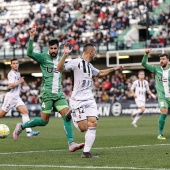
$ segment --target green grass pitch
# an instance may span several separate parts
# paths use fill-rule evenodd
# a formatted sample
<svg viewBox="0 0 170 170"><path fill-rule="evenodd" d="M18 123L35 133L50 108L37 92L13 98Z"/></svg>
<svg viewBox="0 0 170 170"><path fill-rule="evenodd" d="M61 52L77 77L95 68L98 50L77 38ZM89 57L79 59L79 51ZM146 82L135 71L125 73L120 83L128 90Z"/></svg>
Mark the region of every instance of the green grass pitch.
<svg viewBox="0 0 170 170"><path fill-rule="evenodd" d="M165 127L164 134L167 139L163 141L157 140L157 132L158 116L144 116L139 120L137 128L132 127L130 117L100 117L98 123L97 134L96 139L91 152L99 156L97 159L85 159L81 158L82 149L73 153L68 152L68 145L65 136L62 123L62 119L58 118L51 118L49 124L45 127L37 127L33 129L42 131L37 137L30 138L26 137L26 132L22 133L17 141L13 141L12 134L16 123L21 121L21 118L6 118L0 119L0 124L4 124L8 125L11 131L10 135L5 139L0 139L0 170L21 170L26 169L30 170L35 169L39 170L54 169L64 170L68 169L75 170L82 169L80 170L95 169L138 170L138 169L147 170L166 170L170 169L170 121L168 116ZM74 128L75 140L77 142L84 142L84 133L79 132L78 130Z"/></svg>

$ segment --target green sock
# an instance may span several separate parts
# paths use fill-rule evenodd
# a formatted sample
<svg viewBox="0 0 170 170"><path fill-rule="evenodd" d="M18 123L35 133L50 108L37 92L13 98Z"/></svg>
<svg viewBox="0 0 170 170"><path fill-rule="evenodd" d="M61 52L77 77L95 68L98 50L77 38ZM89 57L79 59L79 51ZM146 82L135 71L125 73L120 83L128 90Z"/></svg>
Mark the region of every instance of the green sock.
<svg viewBox="0 0 170 170"><path fill-rule="evenodd" d="M74 135L72 126L71 119L70 121L66 121L66 116L64 116L66 115L62 116L64 123L64 128L66 135L66 136L68 143L73 142L73 135Z"/></svg>
<svg viewBox="0 0 170 170"><path fill-rule="evenodd" d="M30 120L25 123L22 124L22 127L23 129L31 127L40 126L45 126L45 125L49 123L47 122L46 122L40 118L36 117L37 118L34 118Z"/></svg>
<svg viewBox="0 0 170 170"><path fill-rule="evenodd" d="M158 122L158 130L159 134L163 135L161 134L163 134L163 129L165 124L165 120L167 116L167 114L161 114Z"/></svg>

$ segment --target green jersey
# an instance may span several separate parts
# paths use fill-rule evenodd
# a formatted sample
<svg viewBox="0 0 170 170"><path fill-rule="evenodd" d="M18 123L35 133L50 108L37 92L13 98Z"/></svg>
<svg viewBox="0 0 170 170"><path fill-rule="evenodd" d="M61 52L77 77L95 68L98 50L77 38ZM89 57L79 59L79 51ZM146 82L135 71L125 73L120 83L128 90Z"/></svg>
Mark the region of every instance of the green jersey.
<svg viewBox="0 0 170 170"><path fill-rule="evenodd" d="M142 61L142 66L143 66L148 70L153 73L154 73L155 77L156 86L158 97L159 98L170 98L170 68L166 69L164 69L160 66L155 66L148 64L147 59L148 59L147 55L144 55Z"/></svg>
<svg viewBox="0 0 170 170"><path fill-rule="evenodd" d="M48 94L49 96L52 95L51 97L54 98L58 96L58 94L63 94L61 85L62 75L60 72L56 71L56 68L60 59L60 58L58 55L56 58L52 58L48 53L41 53L41 54L33 52L33 40L29 40L27 52L27 55L31 58L36 61L40 64L40 67L42 71L42 75L43 83L41 91L41 94Z"/></svg>

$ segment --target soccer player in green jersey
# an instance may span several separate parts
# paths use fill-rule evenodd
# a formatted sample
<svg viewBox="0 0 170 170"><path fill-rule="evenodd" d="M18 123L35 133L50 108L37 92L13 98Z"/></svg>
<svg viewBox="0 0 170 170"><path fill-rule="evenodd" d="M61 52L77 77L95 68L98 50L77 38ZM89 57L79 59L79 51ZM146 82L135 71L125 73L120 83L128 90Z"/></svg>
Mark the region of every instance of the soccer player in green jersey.
<svg viewBox="0 0 170 170"><path fill-rule="evenodd" d="M61 73L57 71L56 70L58 63L62 57L58 56L59 47L59 43L57 39L51 40L50 39L49 44L48 53L41 53L41 54L33 52L33 43L34 37L36 33L36 29L32 28L29 33L30 33L30 39L28 44L27 53L28 56L39 63L43 74L43 83L40 96L41 102L41 118L36 117L27 122L23 124L19 123L17 123L16 127L13 133L13 137L16 141L17 140L19 135L25 128L39 126L45 126L48 124L50 117L51 112L54 107L62 116L64 123L64 128L66 135L67 140L69 144L69 152L73 152L84 147L84 143L78 144L73 141L73 131L71 121L66 121L66 115L69 111L68 103L67 102L63 93L61 85L62 77ZM73 50L69 48L69 43L67 43L64 47L64 52L63 56L66 56Z"/></svg>
<svg viewBox="0 0 170 170"><path fill-rule="evenodd" d="M170 108L170 81L169 83L170 77L170 68L168 64L169 62L169 58L168 54L161 54L160 57L160 66L155 66L148 64L147 60L148 58L148 56L151 51L150 49L146 49L145 51L145 55L144 55L142 60L142 64L145 68L153 73L154 73L155 77L158 100L160 108L161 114L158 123L158 130L159 134L157 138L158 139L163 140L167 139L163 136L163 131L165 123L166 118L168 113L168 108Z"/></svg>

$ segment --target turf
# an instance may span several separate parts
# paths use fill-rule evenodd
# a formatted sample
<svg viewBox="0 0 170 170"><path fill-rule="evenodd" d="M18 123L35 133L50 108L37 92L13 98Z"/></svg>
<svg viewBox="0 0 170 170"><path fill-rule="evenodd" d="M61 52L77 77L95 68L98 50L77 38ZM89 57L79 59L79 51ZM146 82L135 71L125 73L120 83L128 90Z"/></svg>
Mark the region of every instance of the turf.
<svg viewBox="0 0 170 170"><path fill-rule="evenodd" d="M16 123L21 121L21 118L6 118L0 119L0 123L8 125L11 131L10 135L5 139L0 139L0 170L7 170L40 169L65 169L80 170L93 169L120 169L127 170L131 169L156 170L170 169L170 121L167 117L164 134L167 139L163 141L157 140L157 128L158 116L143 116L139 121L137 128L132 127L130 117L99 117L96 140L91 151L94 154L98 155L99 159L87 159L81 158L82 150L72 153L68 152L68 145L65 136L62 123L62 119L58 118L52 118L46 127L37 127L33 129L42 131L37 137L30 138L26 137L26 132L22 133L17 141L13 141L12 134ZM76 142L84 142L84 134L75 129L74 128Z"/></svg>

